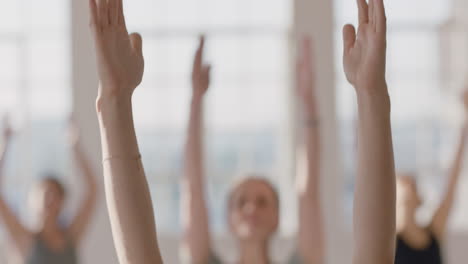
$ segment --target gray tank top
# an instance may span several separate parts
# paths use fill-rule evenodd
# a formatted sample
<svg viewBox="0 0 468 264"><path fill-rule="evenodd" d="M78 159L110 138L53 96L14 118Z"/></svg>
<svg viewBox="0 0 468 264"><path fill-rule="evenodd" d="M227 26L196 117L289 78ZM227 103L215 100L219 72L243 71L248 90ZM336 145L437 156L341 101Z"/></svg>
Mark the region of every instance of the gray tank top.
<svg viewBox="0 0 468 264"><path fill-rule="evenodd" d="M77 264L78 262L77 258L76 251L71 242L68 240L65 249L59 252L56 252L48 248L44 241L38 236L35 239L34 243L28 258L26 260L26 264Z"/></svg>
<svg viewBox="0 0 468 264"><path fill-rule="evenodd" d="M285 264L302 264L302 262L297 254L296 254ZM221 260L213 254L212 254L207 264L222 264Z"/></svg>

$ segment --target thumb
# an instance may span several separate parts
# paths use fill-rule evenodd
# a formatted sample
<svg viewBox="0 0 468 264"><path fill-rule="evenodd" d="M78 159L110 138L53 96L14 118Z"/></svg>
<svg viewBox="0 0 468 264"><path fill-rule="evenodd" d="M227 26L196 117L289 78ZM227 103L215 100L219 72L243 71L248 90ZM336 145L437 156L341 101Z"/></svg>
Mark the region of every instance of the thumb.
<svg viewBox="0 0 468 264"><path fill-rule="evenodd" d="M203 70L202 68L203 73L207 74L208 76L211 72L211 65L207 65L203 66Z"/></svg>
<svg viewBox="0 0 468 264"><path fill-rule="evenodd" d="M135 50L140 54L142 54L142 38L140 34L138 33L133 33L129 35L130 40L133 48Z"/></svg>
<svg viewBox="0 0 468 264"><path fill-rule="evenodd" d="M347 54L350 49L354 46L356 39L356 30L354 26L349 24L344 26L343 31L344 53Z"/></svg>

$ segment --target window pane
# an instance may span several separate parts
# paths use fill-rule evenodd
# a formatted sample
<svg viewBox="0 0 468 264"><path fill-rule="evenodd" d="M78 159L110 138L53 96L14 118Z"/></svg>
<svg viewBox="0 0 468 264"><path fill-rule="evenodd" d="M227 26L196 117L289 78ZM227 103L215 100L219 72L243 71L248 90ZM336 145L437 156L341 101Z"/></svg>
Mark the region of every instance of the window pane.
<svg viewBox="0 0 468 264"><path fill-rule="evenodd" d="M2 1L2 8L0 8L0 38L3 34L7 34L17 32L22 27L21 20L21 1L16 0L14 1Z"/></svg>
<svg viewBox="0 0 468 264"><path fill-rule="evenodd" d="M429 74L433 75L437 74L439 62L439 57L437 56L439 45L439 36L438 32L434 30L430 31L418 31L409 30L405 31L392 32L388 37L388 74L392 76L397 76L400 78L412 78L412 76L423 74Z"/></svg>
<svg viewBox="0 0 468 264"><path fill-rule="evenodd" d="M126 1L126 13L128 21L132 21L130 26L145 29L153 28L164 29L168 28L183 30L200 30L208 28L213 28L221 30L228 28L251 26L266 26L272 28L285 28L289 27L292 1L278 0L260 0L256 1L242 0L233 1L203 0L194 1L176 0L169 1L165 0L152 1L146 0L138 0L130 2ZM265 6L268 6L268 12L265 12Z"/></svg>
<svg viewBox="0 0 468 264"><path fill-rule="evenodd" d="M28 47L27 51L28 57L28 61L29 77L34 88L36 82L45 79L53 79L59 77L62 79L66 76L68 76L69 68L68 64L66 62L70 61L67 45L63 38L33 38L28 43Z"/></svg>
<svg viewBox="0 0 468 264"><path fill-rule="evenodd" d="M28 25L32 31L59 31L65 33L68 27L68 19L71 15L68 9L69 1L59 0L45 0L41 1L31 0L23 0L26 14L23 18L29 18Z"/></svg>
<svg viewBox="0 0 468 264"><path fill-rule="evenodd" d="M2 62L0 65L0 79L9 81L18 80L19 76L20 64L19 48L17 47L18 43L14 39L9 41L0 41L0 57Z"/></svg>
<svg viewBox="0 0 468 264"><path fill-rule="evenodd" d="M63 87L62 83L59 79L58 81L40 82L36 83L37 87L41 87L44 89L35 89L30 92L30 109L31 113L30 115L32 119L41 118L59 118L64 117L69 115L70 109L68 109L70 102L68 95L69 95Z"/></svg>

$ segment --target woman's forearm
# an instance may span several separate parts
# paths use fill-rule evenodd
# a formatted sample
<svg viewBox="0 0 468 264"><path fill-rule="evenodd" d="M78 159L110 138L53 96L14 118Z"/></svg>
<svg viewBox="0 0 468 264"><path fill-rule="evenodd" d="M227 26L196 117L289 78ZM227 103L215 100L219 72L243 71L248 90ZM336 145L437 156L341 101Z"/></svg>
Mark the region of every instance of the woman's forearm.
<svg viewBox="0 0 468 264"><path fill-rule="evenodd" d="M386 91L386 87L377 87L378 92L372 93L358 93L359 128L358 133L358 168L356 182L354 209L354 230L356 234L356 251L358 256L366 256L367 260L384 259L388 260L393 259L395 230L395 180L394 163L390 117L390 100Z"/></svg>
<svg viewBox="0 0 468 264"><path fill-rule="evenodd" d="M113 231L115 244L121 263L144 264L162 263L158 248L155 223L152 204L149 190L139 153L134 127L132 112L131 97L111 97L109 98L99 98L97 103L102 142L104 173L107 203Z"/></svg>

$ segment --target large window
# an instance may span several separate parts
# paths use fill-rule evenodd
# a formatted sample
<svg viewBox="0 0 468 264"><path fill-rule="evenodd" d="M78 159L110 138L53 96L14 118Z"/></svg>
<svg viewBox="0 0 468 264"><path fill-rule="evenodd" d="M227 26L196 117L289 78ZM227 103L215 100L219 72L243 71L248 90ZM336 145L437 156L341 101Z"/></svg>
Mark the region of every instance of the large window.
<svg viewBox="0 0 468 264"><path fill-rule="evenodd" d="M400 0L386 1L388 21L388 71L387 75L392 101L392 116L396 163L397 170L416 173L427 204L426 216L432 212L431 208L437 204L440 194L443 189L447 170L444 161L453 156L451 152L455 146L456 140L456 127L445 121L443 107L452 95L445 89L440 64L440 57L444 56L439 45L441 24L448 19L450 8L450 1L442 0L416 0L410 1ZM347 208L351 209L351 198L354 182L356 149L355 134L349 131L356 131L356 110L354 90L346 81L342 69L341 56L337 56L337 97L338 112L341 129L341 139L344 156L346 179L346 196ZM354 23L357 16L355 1L341 0L335 0L335 6L337 27L336 32L336 54L342 54L341 34L341 26L347 23Z"/></svg>
<svg viewBox="0 0 468 264"><path fill-rule="evenodd" d="M289 79L289 33L291 0L263 0L259 1L237 0L222 1L210 0L191 1L171 0L138 0L126 2L127 22L130 28L143 34L146 69L144 82L136 92L134 100L136 125L142 154L154 200L158 207L156 216L159 229L168 232L179 232L179 185L182 174L182 157L189 106L191 65L199 34L207 34L206 58L213 65L211 86L206 107L206 178L209 194L208 198L214 229L219 230L224 227L224 199L230 184L237 175L252 172L261 174L275 181L287 171L287 138L288 132L286 128ZM264 12L267 5L269 12Z"/></svg>
<svg viewBox="0 0 468 264"><path fill-rule="evenodd" d="M16 0L14 1L2 1L0 9L0 116L8 113L16 131L10 154L7 161L7 167L2 186L10 202L26 220L28 211L27 204L27 193L36 179L47 173L53 173L64 179L69 167L65 135L66 121L69 114L69 90L70 86L69 77L69 67L70 63L68 43L68 1L58 0L37 1L31 0Z"/></svg>

